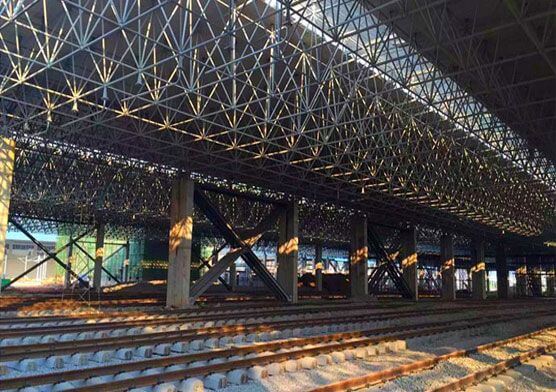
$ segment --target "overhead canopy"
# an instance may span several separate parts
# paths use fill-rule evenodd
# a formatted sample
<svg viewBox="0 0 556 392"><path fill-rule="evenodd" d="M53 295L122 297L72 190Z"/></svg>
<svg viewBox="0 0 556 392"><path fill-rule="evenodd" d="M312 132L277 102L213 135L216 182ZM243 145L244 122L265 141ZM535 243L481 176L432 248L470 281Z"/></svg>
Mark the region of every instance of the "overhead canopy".
<svg viewBox="0 0 556 392"><path fill-rule="evenodd" d="M82 158L113 155L250 184L381 213L397 220L422 220L440 225L505 231L526 236L540 235L554 215L555 172L552 162L466 90L402 38L383 17L387 9L364 1L153 1L81 1L43 0L6 2L0 5L0 99L3 131L27 146L32 140L61 142L63 149L84 150ZM88 186L98 188L93 180Z"/></svg>

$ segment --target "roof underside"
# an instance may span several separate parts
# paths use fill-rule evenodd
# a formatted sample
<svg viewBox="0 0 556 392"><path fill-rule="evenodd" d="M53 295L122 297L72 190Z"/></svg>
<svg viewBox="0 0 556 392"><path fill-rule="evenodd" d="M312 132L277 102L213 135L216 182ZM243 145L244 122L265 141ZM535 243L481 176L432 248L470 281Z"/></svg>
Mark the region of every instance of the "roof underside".
<svg viewBox="0 0 556 392"><path fill-rule="evenodd" d="M493 1L473 0L429 1L410 0L397 2L375 0L371 3L377 7L381 6L380 15L381 20L391 20L395 31L443 70L443 74L455 80L476 98L485 104L488 110L529 141L530 145L542 151L552 162L556 162L556 10L554 1L497 0Z"/></svg>
<svg viewBox="0 0 556 392"><path fill-rule="evenodd" d="M549 151L532 148L537 132L515 125L496 108L489 112L489 99L473 98L443 64L438 68L388 27L401 19L391 15L387 7L372 7L368 1L148 1L10 1L0 5L0 100L4 132L16 137L24 149L42 149L45 139L62 143L46 150L56 155L66 154L69 159L115 154L122 159L132 158L317 199L330 201L367 211L377 210L393 219L419 219L444 226L477 227L529 236L541 234L553 219L556 175ZM40 188L35 195L22 192L22 207L39 199ZM55 177L65 178L55 165L37 165ZM101 186L93 181L80 183L83 188Z"/></svg>

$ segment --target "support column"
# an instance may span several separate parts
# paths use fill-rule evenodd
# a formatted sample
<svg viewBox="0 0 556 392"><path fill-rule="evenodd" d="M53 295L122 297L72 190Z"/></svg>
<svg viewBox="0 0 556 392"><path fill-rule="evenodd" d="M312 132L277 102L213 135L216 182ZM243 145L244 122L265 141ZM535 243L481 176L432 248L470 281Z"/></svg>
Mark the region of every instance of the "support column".
<svg viewBox="0 0 556 392"><path fill-rule="evenodd" d="M315 273L316 287L318 292L322 292L323 286L323 275L322 268L323 270L322 255L322 243L318 242L315 246Z"/></svg>
<svg viewBox="0 0 556 392"><path fill-rule="evenodd" d="M535 296L542 296L542 286L540 264L540 256L536 255L527 256L526 260L527 266L527 273L530 278L532 295Z"/></svg>
<svg viewBox="0 0 556 392"><path fill-rule="evenodd" d="M442 277L442 298L446 300L456 300L455 268L454 248L453 241L453 237L450 235L444 235L441 237L440 248L440 253L442 269L441 271Z"/></svg>
<svg viewBox="0 0 556 392"><path fill-rule="evenodd" d="M278 265L277 276L277 280L280 285L288 295L292 303L297 303L298 297L298 281L297 277L298 257L298 204L294 202L288 205L282 213L279 220L277 259Z"/></svg>
<svg viewBox="0 0 556 392"><path fill-rule="evenodd" d="M497 291L499 299L507 299L509 291L508 274L507 260L506 255L505 248L504 244L500 242L497 246L496 251L495 259L496 263L497 279Z"/></svg>
<svg viewBox="0 0 556 392"><path fill-rule="evenodd" d="M547 286L547 290L546 294L550 297L554 297L555 293L555 282L556 284L555 271L554 266L548 267L547 274L546 282Z"/></svg>
<svg viewBox="0 0 556 392"><path fill-rule="evenodd" d="M516 268L516 297L523 297L527 296L527 269L524 257L520 264Z"/></svg>
<svg viewBox="0 0 556 392"><path fill-rule="evenodd" d="M474 299L485 300L487 296L486 293L486 269L485 256L484 241L474 241L474 248L472 252L472 257L473 267L471 268L472 280L472 298Z"/></svg>
<svg viewBox="0 0 556 392"><path fill-rule="evenodd" d="M122 278L122 282L127 282L129 279L129 274L130 254L130 245L129 240L126 241L125 250L125 257L123 263Z"/></svg>
<svg viewBox="0 0 556 392"><path fill-rule="evenodd" d="M351 297L355 299L365 299L368 295L368 278L367 269L368 255L367 232L367 220L365 216L356 215L352 219L350 257L350 277Z"/></svg>
<svg viewBox="0 0 556 392"><path fill-rule="evenodd" d="M234 261L230 266L230 272L229 270L230 277L229 284L231 288L231 291L236 291L237 287L237 271L236 264Z"/></svg>
<svg viewBox="0 0 556 392"><path fill-rule="evenodd" d="M170 219L169 248L169 257L167 287L167 297L166 306L173 308L183 308L190 305L190 288L192 243L194 196L194 181L188 177L181 177L175 180L171 190Z"/></svg>
<svg viewBox="0 0 556 392"><path fill-rule="evenodd" d="M401 248L400 255L402 262L402 271L403 277L412 293L414 300L418 300L418 263L416 239L416 230L414 226L401 231L400 235L401 243Z"/></svg>
<svg viewBox="0 0 556 392"><path fill-rule="evenodd" d="M5 245L8 226L9 208L10 204L11 190L15 160L15 141L5 137L0 137L0 287L1 285L1 280L4 276Z"/></svg>
<svg viewBox="0 0 556 392"><path fill-rule="evenodd" d="M104 252L104 243L105 227L103 223L98 223L96 229L96 236L95 257L93 277L93 285L92 287L100 291L102 282L102 267Z"/></svg>
<svg viewBox="0 0 556 392"><path fill-rule="evenodd" d="M65 289L69 289L71 285L71 275L70 270L72 269L73 255L73 249L72 238L70 235L69 240L70 243L67 250L67 267L69 267L65 270L64 281L64 287Z"/></svg>

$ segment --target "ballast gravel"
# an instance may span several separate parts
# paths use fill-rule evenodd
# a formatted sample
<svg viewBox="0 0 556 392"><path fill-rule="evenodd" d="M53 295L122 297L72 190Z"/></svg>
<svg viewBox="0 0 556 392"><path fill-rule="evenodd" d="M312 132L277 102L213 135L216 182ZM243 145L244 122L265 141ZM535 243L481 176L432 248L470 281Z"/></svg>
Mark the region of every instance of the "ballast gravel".
<svg viewBox="0 0 556 392"><path fill-rule="evenodd" d="M437 335L408 341L408 350L394 353L386 353L361 359L355 357L348 361L325 366L277 375L240 385L229 386L218 391L223 392L295 392L307 391L320 385L324 385L417 361L452 350L473 347L490 342L533 331L554 323L554 317L532 321L525 321L503 326L490 326L461 333L457 330L453 333ZM513 343L498 349L493 349L488 352L442 362L434 369L362 390L370 392L383 391L424 391L451 381L515 355L519 352L530 350L539 344L539 339L533 338L525 342ZM542 335L542 342L556 340L556 333ZM452 345L455 333L458 337L456 345ZM520 391L535 390L525 388ZM546 383L546 375L544 380L538 381Z"/></svg>

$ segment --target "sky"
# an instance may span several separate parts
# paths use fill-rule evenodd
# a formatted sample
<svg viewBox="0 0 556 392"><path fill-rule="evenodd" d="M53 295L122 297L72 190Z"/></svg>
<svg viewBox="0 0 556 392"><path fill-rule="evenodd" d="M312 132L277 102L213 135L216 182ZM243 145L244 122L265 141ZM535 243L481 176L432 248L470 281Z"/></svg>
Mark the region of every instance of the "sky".
<svg viewBox="0 0 556 392"><path fill-rule="evenodd" d="M56 234L32 233L30 233L39 241L50 241L54 242L58 239ZM7 239L10 240L28 240L30 239L23 234L23 233L16 231L8 231L7 235Z"/></svg>

